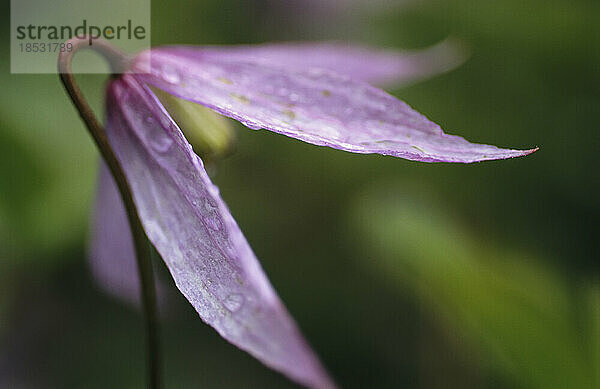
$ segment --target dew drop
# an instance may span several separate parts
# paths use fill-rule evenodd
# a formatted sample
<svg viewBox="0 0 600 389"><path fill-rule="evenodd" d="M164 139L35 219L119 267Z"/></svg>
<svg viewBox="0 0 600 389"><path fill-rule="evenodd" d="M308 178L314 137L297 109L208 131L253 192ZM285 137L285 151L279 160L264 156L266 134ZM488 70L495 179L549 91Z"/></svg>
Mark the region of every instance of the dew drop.
<svg viewBox="0 0 600 389"><path fill-rule="evenodd" d="M247 122L242 122L243 125L250 129L255 130L260 130L261 128L261 126L253 123Z"/></svg>
<svg viewBox="0 0 600 389"><path fill-rule="evenodd" d="M220 192L219 188L215 185L211 185L207 187L208 191L212 196L217 197L219 196Z"/></svg>
<svg viewBox="0 0 600 389"><path fill-rule="evenodd" d="M230 85L234 83L229 79L224 77L218 77L217 80L225 84Z"/></svg>
<svg viewBox="0 0 600 389"><path fill-rule="evenodd" d="M243 104L246 105L250 104L251 101L247 96L238 94L236 93L230 93L230 96L234 99Z"/></svg>
<svg viewBox="0 0 600 389"><path fill-rule="evenodd" d="M240 294L236 293L234 293L227 296L227 297L224 302L223 302L225 306L229 311L234 312L238 311L242 306L244 302L244 296Z"/></svg>
<svg viewBox="0 0 600 389"><path fill-rule="evenodd" d="M426 154L426 152L422 147L414 145L411 146L411 147L422 153Z"/></svg>
<svg viewBox="0 0 600 389"><path fill-rule="evenodd" d="M215 231L221 230L220 229L221 227L221 223L220 222L217 218L211 217L205 219L206 223L207 226L211 229Z"/></svg>
<svg viewBox="0 0 600 389"><path fill-rule="evenodd" d="M179 73L176 68L170 65L165 65L162 69L162 75L165 80L170 83L174 84L179 83L181 78Z"/></svg>
<svg viewBox="0 0 600 389"><path fill-rule="evenodd" d="M296 117L296 115L294 111L290 110L285 110L281 112L289 118L289 119L294 120Z"/></svg>
<svg viewBox="0 0 600 389"><path fill-rule="evenodd" d="M158 137L154 137L150 139L151 145L152 148L156 151L160 153L166 153L171 147L173 143L173 139L167 135L162 135Z"/></svg>

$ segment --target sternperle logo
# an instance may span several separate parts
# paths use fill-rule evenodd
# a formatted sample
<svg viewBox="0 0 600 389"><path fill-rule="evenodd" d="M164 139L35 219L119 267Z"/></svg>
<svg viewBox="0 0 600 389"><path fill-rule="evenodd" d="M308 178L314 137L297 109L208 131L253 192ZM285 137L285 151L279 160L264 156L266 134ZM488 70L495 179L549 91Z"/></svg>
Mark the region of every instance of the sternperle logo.
<svg viewBox="0 0 600 389"><path fill-rule="evenodd" d="M147 38L147 33L146 29L143 25L135 24L129 18L126 24L112 26L108 25L100 26L89 24L87 20L83 19L81 24L74 27L69 25L62 25L58 26L52 25L37 25L33 24L25 25L18 25L16 28L16 40L42 41L53 40L63 42L75 37L82 39L86 38L91 46L94 40L101 38L108 40L134 40L143 40Z"/></svg>

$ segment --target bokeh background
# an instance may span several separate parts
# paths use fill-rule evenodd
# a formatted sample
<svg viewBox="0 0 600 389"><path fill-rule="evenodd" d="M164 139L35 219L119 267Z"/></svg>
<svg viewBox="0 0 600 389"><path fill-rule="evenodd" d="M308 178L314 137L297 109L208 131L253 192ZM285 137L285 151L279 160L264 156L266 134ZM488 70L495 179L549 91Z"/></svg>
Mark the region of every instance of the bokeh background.
<svg viewBox="0 0 600 389"><path fill-rule="evenodd" d="M229 44L297 40L343 40L390 48L421 48L451 36L463 40L472 57L456 71L391 92L448 130L474 141L515 148L541 147L537 154L524 158L467 165L414 163L389 157L357 155L317 147L264 131L250 131L238 125L236 153L219 163L214 179L283 300L332 374L343 387L418 388L600 388L600 280L598 224L600 215L598 162L600 121L600 4L597 0L399 1L189 1L152 3L152 44ZM9 75L8 28L1 29L0 92L0 386L10 388L140 388L144 386L143 332L140 312L102 292L92 281L86 262L88 227L98 154L55 75ZM223 340L199 319L192 307L171 287L161 328L166 388L250 388L296 386ZM83 90L100 113L104 76L79 76ZM9 5L3 2L2 24L9 27Z"/></svg>

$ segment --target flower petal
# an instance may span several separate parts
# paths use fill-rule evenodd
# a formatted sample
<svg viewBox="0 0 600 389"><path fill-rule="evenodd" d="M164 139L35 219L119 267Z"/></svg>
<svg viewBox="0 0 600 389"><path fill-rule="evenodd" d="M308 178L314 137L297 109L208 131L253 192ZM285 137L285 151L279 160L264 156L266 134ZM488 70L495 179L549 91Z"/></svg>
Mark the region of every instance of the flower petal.
<svg viewBox="0 0 600 389"><path fill-rule="evenodd" d="M135 249L127 215L119 191L109 170L101 159L98 174L94 213L92 219L90 243L88 258L93 278L101 289L116 298L137 308L140 307L140 286ZM160 314L166 309L167 297L163 280L156 276L155 282L156 297Z"/></svg>
<svg viewBox="0 0 600 389"><path fill-rule="evenodd" d="M218 54L220 58L230 61L251 61L261 65L274 66L286 69L288 71L306 71L317 68L326 69L359 80L378 85L403 85L424 78L448 71L462 64L467 57L465 48L456 40L448 39L424 50L406 51L373 49L369 47L330 42L316 43L305 43L301 42L272 44L208 47L197 49Z"/></svg>
<svg viewBox="0 0 600 389"><path fill-rule="evenodd" d="M215 49L205 50L188 47L170 47L144 52L137 56L132 65L137 78L176 96L196 102L237 120L252 129L266 129L310 143L357 153L376 153L425 162L470 162L509 158L530 154L536 150L519 150L501 149L493 146L470 143L461 137L444 134L440 127L394 97L365 83L321 69L316 69L300 72L240 59L233 59Z"/></svg>
<svg viewBox="0 0 600 389"><path fill-rule="evenodd" d="M148 88L140 84L129 74L109 84L107 96L107 135L126 173L140 217L147 235L163 258L178 288L194 307L205 322L213 327L227 340L256 357L264 363L306 386L323 388L334 386L315 355L305 341L293 320L278 297L239 228L204 169L203 164L174 122Z"/></svg>
<svg viewBox="0 0 600 389"><path fill-rule="evenodd" d="M134 247L127 217L121 198L113 178L106 165L101 161L98 179L94 213L92 224L92 233L89 251L89 263L94 277L98 285L108 293L126 302L138 306L140 298L139 281Z"/></svg>

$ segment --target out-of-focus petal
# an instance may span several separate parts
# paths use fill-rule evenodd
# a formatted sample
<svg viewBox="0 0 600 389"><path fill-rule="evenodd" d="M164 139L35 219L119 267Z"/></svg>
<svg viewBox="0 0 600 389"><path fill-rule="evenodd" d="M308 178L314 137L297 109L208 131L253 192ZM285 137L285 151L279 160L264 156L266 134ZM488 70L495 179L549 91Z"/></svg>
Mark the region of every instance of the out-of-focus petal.
<svg viewBox="0 0 600 389"><path fill-rule="evenodd" d="M102 289L112 295L126 302L138 306L140 301L139 279L134 246L124 205L112 176L104 162L101 162L98 178L95 206L91 230L92 235L89 250L89 261L93 277Z"/></svg>
<svg viewBox="0 0 600 389"><path fill-rule="evenodd" d="M130 74L110 83L107 94L107 135L126 173L141 220L148 237L164 260L178 288L194 307L204 321L215 328L224 338L290 378L309 387L333 387L333 383L308 345L267 279L260 265L216 188L211 182L200 159L148 87L141 85Z"/></svg>
<svg viewBox="0 0 600 389"><path fill-rule="evenodd" d="M429 120L398 99L363 82L322 69L314 69L302 72L230 57L215 50L205 50L189 47L156 48L142 53L131 64L137 78L176 96L196 102L237 120L252 129L263 128L310 143L357 153L376 153L425 162L472 162L516 157L532 153L536 149L526 150L501 149L494 146L470 143L461 137L444 134L439 126Z"/></svg>
<svg viewBox="0 0 600 389"><path fill-rule="evenodd" d="M276 66L291 71L307 71L311 69L326 69L359 80L378 85L403 85L421 79L451 70L463 63L467 56L465 47L455 40L449 39L423 50L405 51L375 49L367 47L340 43L325 42L321 43L294 43L209 47L196 49L217 52L220 58L232 61L251 61L268 66Z"/></svg>
<svg viewBox="0 0 600 389"><path fill-rule="evenodd" d="M103 161L100 161L94 211L92 219L90 242L88 257L93 278L101 289L119 300L136 307L140 307L140 286L135 249L125 209L119 191L109 170ZM166 298L165 285L158 276L155 280L155 287L159 310L166 309Z"/></svg>

